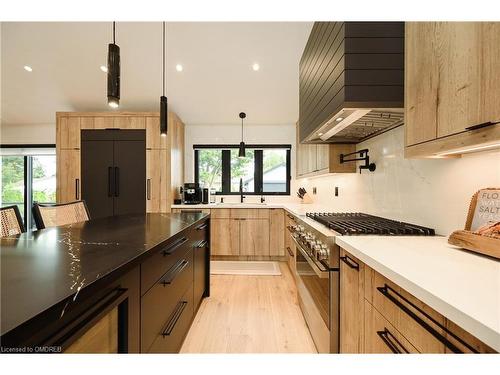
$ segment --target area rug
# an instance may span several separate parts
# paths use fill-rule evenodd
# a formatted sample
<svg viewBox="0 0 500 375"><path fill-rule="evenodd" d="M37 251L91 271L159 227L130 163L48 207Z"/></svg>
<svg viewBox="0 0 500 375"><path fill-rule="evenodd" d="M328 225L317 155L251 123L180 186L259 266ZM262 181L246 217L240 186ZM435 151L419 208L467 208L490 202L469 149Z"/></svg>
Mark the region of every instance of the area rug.
<svg viewBox="0 0 500 375"><path fill-rule="evenodd" d="M280 268L278 262L268 261L210 261L210 273L216 275L248 275L277 276L281 275Z"/></svg>

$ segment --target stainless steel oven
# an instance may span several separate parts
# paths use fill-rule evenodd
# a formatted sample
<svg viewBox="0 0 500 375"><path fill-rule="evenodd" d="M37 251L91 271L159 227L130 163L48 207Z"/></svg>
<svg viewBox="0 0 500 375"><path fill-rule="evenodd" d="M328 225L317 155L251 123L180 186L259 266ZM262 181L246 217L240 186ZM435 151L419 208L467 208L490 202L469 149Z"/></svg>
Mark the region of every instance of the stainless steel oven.
<svg viewBox="0 0 500 375"><path fill-rule="evenodd" d="M296 247L296 273L298 296L300 306L319 353L338 353L338 327L339 276L338 259L339 255L338 246L334 245L334 236L326 236L304 222L299 220L297 225L293 226L290 231Z"/></svg>

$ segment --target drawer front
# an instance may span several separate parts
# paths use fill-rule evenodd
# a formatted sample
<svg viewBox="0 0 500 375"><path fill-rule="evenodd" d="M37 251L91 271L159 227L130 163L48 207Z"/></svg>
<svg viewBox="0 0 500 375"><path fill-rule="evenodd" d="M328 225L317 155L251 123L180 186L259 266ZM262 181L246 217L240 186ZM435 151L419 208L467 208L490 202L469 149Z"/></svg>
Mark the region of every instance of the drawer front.
<svg viewBox="0 0 500 375"><path fill-rule="evenodd" d="M296 270L296 258L295 260L296 254L296 248L294 244L291 244L286 247L286 254L288 257L288 265L292 274L295 280Z"/></svg>
<svg viewBox="0 0 500 375"><path fill-rule="evenodd" d="M445 333L444 328L445 320L443 316L422 302L369 267L366 267L365 274L365 298L421 353L445 353L445 345L436 335L445 338Z"/></svg>
<svg viewBox="0 0 500 375"><path fill-rule="evenodd" d="M141 298L141 342L142 352L147 351L153 342L162 332L169 318L175 310L179 301L188 289L192 289L194 271L193 252L189 251L174 264L169 271Z"/></svg>
<svg viewBox="0 0 500 375"><path fill-rule="evenodd" d="M153 343L147 352L150 353L178 353L182 345L184 339L190 327L193 317L194 312L193 299L193 289L192 285L177 302L173 311L167 318L164 325L155 338Z"/></svg>
<svg viewBox="0 0 500 375"><path fill-rule="evenodd" d="M198 224L192 228L189 237L193 244L194 245L198 244L200 241L204 241L208 240L208 233L210 224L210 220L206 220L203 222Z"/></svg>
<svg viewBox="0 0 500 375"><path fill-rule="evenodd" d="M364 315L365 321L364 346L364 352L371 354L394 353L400 354L413 353L418 353L417 349L412 346L396 329L390 322L386 319L369 303L365 300L365 311Z"/></svg>
<svg viewBox="0 0 500 375"><path fill-rule="evenodd" d="M211 217L214 218L230 218L231 216L231 209L218 208L216 209L212 209L211 212Z"/></svg>
<svg viewBox="0 0 500 375"><path fill-rule="evenodd" d="M259 208L255 209L231 209L231 217L234 218L259 219L269 219L270 215L269 213L269 209L262 209Z"/></svg>
<svg viewBox="0 0 500 375"><path fill-rule="evenodd" d="M141 264L141 296L145 293L177 262L181 259L192 246L193 244L187 233L185 235L165 245L163 248L147 259Z"/></svg>

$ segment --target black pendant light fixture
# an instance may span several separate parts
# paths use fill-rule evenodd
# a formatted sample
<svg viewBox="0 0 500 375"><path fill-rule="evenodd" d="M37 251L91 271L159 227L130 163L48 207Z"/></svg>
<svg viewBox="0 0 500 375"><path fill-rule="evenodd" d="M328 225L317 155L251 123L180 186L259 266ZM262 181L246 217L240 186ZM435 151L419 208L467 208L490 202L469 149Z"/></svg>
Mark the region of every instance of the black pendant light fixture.
<svg viewBox="0 0 500 375"><path fill-rule="evenodd" d="M163 88L162 95L160 98L160 132L161 136L166 136L168 128L168 111L167 98L165 95L165 60L166 60L165 56L166 52L165 43L166 28L166 24L167 23L163 22L162 50L162 82Z"/></svg>
<svg viewBox="0 0 500 375"><path fill-rule="evenodd" d="M244 112L240 112L239 115L240 120L241 118L241 140L239 148L239 152L238 156L239 158L243 158L246 157L245 146L245 144L243 140L243 121L246 117L246 115Z"/></svg>
<svg viewBox="0 0 500 375"><path fill-rule="evenodd" d="M120 96L120 50L119 46L115 42L115 22L113 22L113 43L108 44L108 51L107 74L107 91L108 105L113 108L117 108L119 106Z"/></svg>

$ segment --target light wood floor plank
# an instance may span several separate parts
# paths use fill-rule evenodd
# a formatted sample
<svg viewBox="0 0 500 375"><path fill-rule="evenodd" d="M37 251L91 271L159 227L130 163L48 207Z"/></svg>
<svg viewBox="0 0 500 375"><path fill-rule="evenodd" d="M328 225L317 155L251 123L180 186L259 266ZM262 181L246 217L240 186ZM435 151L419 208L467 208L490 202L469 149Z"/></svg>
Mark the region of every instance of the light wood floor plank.
<svg viewBox="0 0 500 375"><path fill-rule="evenodd" d="M203 301L182 347L181 353L316 353L315 347L297 301L296 290L292 275L286 263L280 263L282 276L216 275L211 275L211 296Z"/></svg>

